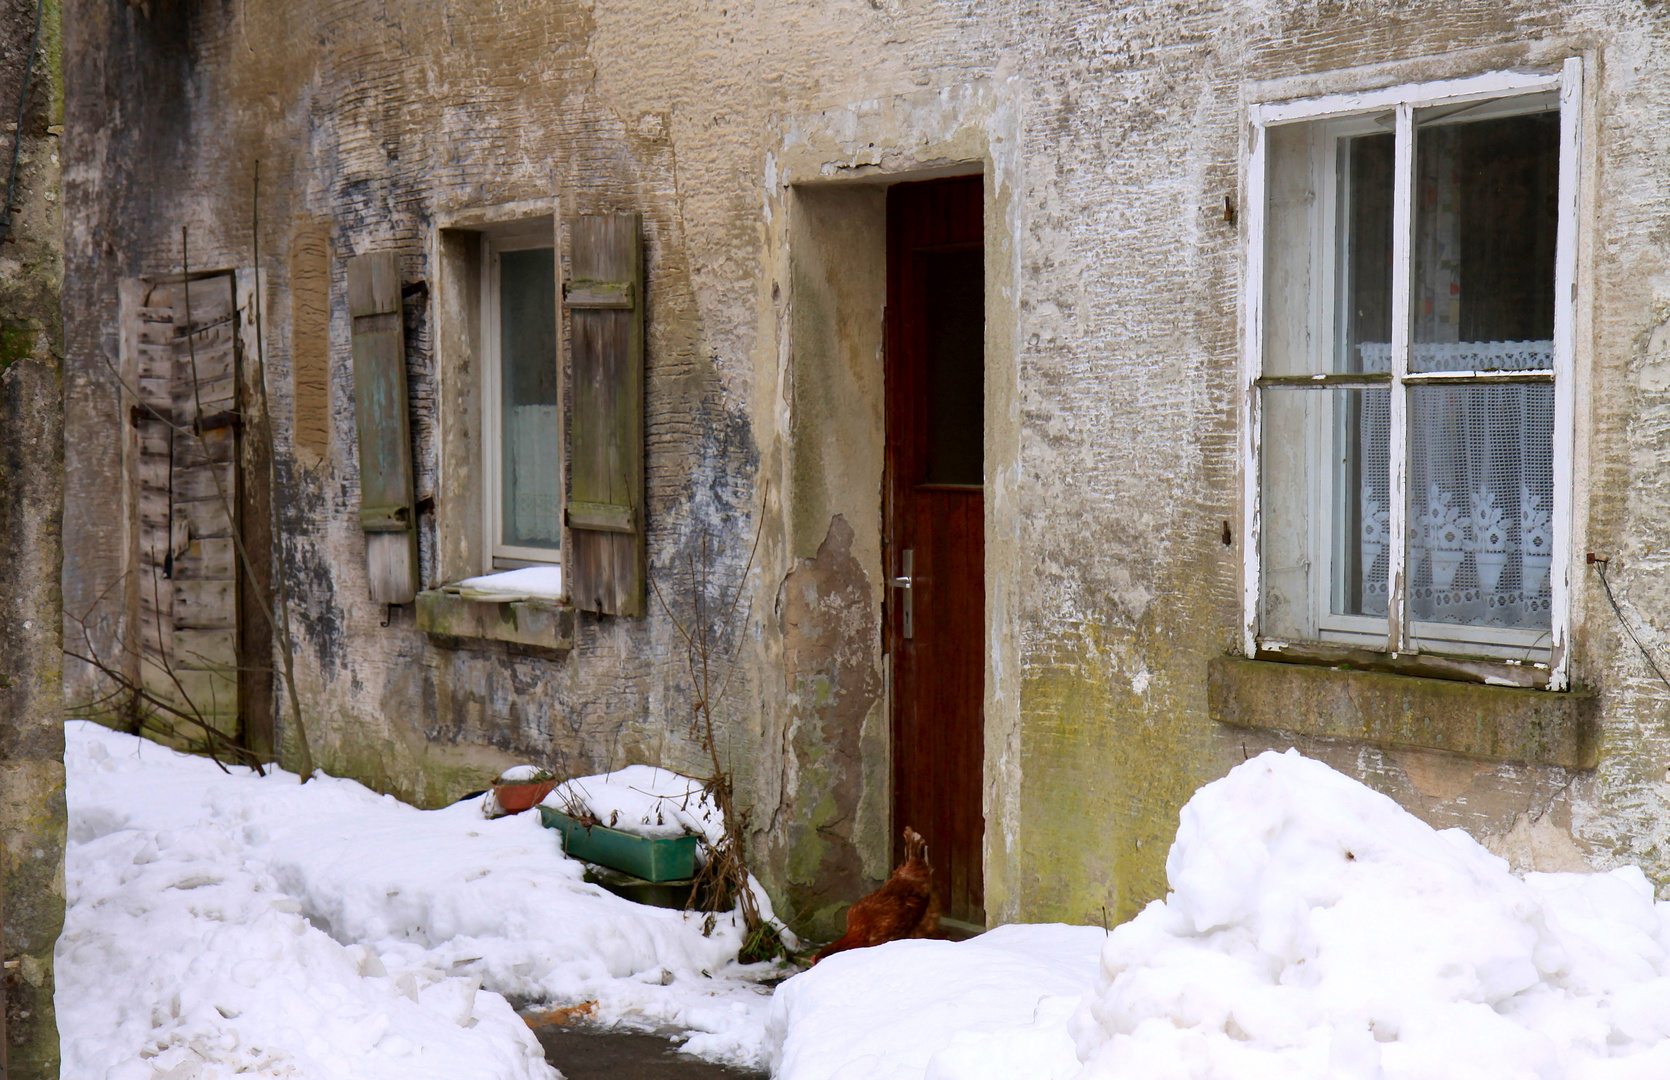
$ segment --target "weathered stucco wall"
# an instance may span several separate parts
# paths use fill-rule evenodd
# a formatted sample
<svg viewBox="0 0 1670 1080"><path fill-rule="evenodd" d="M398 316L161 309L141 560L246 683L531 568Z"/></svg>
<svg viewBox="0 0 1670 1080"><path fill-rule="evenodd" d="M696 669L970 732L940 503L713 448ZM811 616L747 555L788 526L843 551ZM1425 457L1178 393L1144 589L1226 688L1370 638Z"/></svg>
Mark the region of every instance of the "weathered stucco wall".
<svg viewBox="0 0 1670 1080"><path fill-rule="evenodd" d="M737 623L720 637L740 657L720 740L752 811L761 873L804 929L829 930L839 903L887 870L886 664L880 653L880 184L950 171L984 171L987 191L987 907L994 920L1125 917L1164 889L1163 860L1178 808L1195 787L1284 736L1218 727L1206 716L1206 662L1238 646L1241 547L1222 523L1240 521L1236 388L1245 234L1223 207L1243 198L1246 100L1586 58L1590 65L1580 290L1576 552L1605 551L1631 617L1649 623L1670 598L1670 558L1658 537L1670 510L1670 223L1670 11L1638 0L1569 5L1488 2L1019 4L550 2L490 11L420 0L270 0L238 6L75 0L69 157L71 370L70 602L88 606L120 567L123 538L99 510L120 500L109 459L117 407L101 358L114 350L118 283L178 266L178 227L190 224L202 266L250 263L253 163L262 161L261 228L287 569L300 594L302 692L323 766L433 804L521 757L576 771L642 761L699 769L686 728L692 689L672 619L580 620L566 659L437 648L399 612L387 628L364 587L341 260L375 246L399 247L407 280L437 280L435 227L472 208L524 203L557 211L642 210L648 242L650 572L684 619L690 563L708 536L715 593L739 582L755 529L762 538ZM1462 824L1523 861L1640 860L1665 884L1669 691L1644 672L1590 575L1581 577L1574 618L1577 680L1601 697L1601 767L1588 774L1309 740L1300 744L1442 824ZM424 536L426 573L437 574L435 522L471 512L444 472L446 344L435 345L435 293L407 308L419 493L437 496Z"/></svg>
<svg viewBox="0 0 1670 1080"><path fill-rule="evenodd" d="M8 120L0 137L0 187L10 167L14 136L21 142L10 232L0 250L0 907L4 922L4 1001L9 1077L57 1078L60 1047L54 1008L53 952L64 915L63 853L65 836L61 661L60 520L63 502L63 326L59 311L63 272L58 132L62 117L57 4L45 4L21 132ZM14 120L35 25L36 3L9 2L0 12L0 110Z"/></svg>

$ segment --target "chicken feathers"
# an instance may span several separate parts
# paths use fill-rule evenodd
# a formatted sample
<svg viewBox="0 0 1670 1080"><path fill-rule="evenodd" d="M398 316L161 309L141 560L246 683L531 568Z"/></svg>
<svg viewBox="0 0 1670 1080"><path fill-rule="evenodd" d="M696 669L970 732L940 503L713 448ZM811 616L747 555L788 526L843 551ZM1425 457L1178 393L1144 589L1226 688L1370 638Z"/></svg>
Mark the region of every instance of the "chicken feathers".
<svg viewBox="0 0 1670 1080"><path fill-rule="evenodd" d="M908 826L903 831L906 858L882 887L857 901L848 909L845 935L824 947L815 957L814 963L838 952L871 946L894 940L937 936L939 926L939 903L933 888L933 869L928 863L925 839Z"/></svg>

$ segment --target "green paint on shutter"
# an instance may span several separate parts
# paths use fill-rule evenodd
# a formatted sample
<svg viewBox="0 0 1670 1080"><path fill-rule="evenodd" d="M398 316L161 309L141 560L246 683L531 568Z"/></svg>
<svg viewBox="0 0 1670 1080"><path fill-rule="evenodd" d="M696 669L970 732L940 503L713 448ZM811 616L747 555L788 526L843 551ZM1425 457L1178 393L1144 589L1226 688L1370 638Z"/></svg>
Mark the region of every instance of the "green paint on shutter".
<svg viewBox="0 0 1670 1080"><path fill-rule="evenodd" d="M372 599L381 603L410 603L418 590L413 484L398 253L384 250L352 257L347 262L348 303L351 325L361 489L361 526L367 535L368 572Z"/></svg>
<svg viewBox="0 0 1670 1080"><path fill-rule="evenodd" d="M571 323L570 343L571 409L569 460L571 476L568 520L572 543L566 561L573 603L580 609L606 614L642 616L645 612L643 309L641 219L637 213L577 216L568 220L572 278L563 289Z"/></svg>

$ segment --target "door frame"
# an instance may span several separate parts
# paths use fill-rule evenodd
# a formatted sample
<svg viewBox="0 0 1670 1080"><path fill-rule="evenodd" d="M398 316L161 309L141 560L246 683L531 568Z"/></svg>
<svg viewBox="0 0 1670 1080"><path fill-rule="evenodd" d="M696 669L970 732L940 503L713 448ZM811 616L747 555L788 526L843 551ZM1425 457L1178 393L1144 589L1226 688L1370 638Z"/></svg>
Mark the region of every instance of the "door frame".
<svg viewBox="0 0 1670 1080"><path fill-rule="evenodd" d="M986 619L983 808L986 828L982 862L988 920L998 922L1017 917L1023 855L1014 840L1020 827L1023 645L1009 614L1024 606L1016 573L1030 530L1016 512L1021 430L1018 365L1022 344L1018 303L1021 243L1015 211L1026 189L1024 159L1012 153L1021 131L1001 85L978 79L880 97L863 108L828 106L779 119L762 209L768 237L760 342L778 358L761 370L760 400L786 403L760 416L765 431L784 445L781 526L787 547L797 558L811 558L833 514L844 513L857 530L857 553L871 578L876 607L874 646L883 686L873 729L865 725L865 758L850 829L867 880L878 884L892 871L892 657L883 655L880 615L884 586L881 452L886 438L879 413L885 283L871 289L871 279L885 277L884 214L835 193L883 192L894 183L958 176L983 176L986 308ZM829 409L802 390L808 369L819 372L820 386L844 393L832 406L844 423L833 431L821 418L807 434L803 417ZM814 213L820 223L808 233L804 205L836 201L856 207L858 221L845 229Z"/></svg>

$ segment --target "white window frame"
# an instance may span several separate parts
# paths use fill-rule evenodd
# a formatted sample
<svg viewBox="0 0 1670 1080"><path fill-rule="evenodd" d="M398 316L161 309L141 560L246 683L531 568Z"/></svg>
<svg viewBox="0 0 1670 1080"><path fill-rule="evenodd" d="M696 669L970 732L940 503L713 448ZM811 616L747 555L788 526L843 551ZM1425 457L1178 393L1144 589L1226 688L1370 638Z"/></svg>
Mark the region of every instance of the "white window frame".
<svg viewBox="0 0 1670 1080"><path fill-rule="evenodd" d="M482 353L481 446L484 484L483 499L484 573L534 566L562 565L563 547L555 550L506 544L503 539L503 455L501 333L500 314L501 254L510 251L550 248L556 258L554 230L539 229L531 231L483 236L481 252L481 331ZM559 486L559 503L566 504L566 484ZM558 294L556 310L560 321L561 298ZM558 324L559 359L561 365L560 328Z"/></svg>
<svg viewBox="0 0 1670 1080"><path fill-rule="evenodd" d="M1516 372L1510 381L1525 382L1529 374L1554 385L1551 623L1547 669L1546 689L1563 690L1568 687L1573 498L1574 364L1579 178L1583 62L1575 56L1550 73L1514 71L1250 106L1250 139L1246 164L1247 256L1243 303L1241 459L1243 467L1243 646L1247 656L1283 652L1298 644L1261 635L1259 623L1261 600L1261 389L1286 385L1368 386L1371 380L1351 375L1264 376L1267 161L1267 129L1282 124L1353 119L1391 113L1395 120L1391 368L1389 387L1389 527L1388 614L1385 620L1330 616L1340 633L1396 658L1417 653L1416 634L1408 614L1407 402L1410 389L1422 385L1484 385L1504 379L1486 372L1409 372L1415 114L1418 109L1556 92L1559 100L1560 136L1552 370L1544 373ZM1438 627L1422 623L1421 641L1443 639ZM1468 632L1471 645L1456 645L1459 652L1479 649L1478 641L1491 635ZM1332 521L1312 533L1327 543ZM1358 623L1371 623L1373 637L1359 636Z"/></svg>

